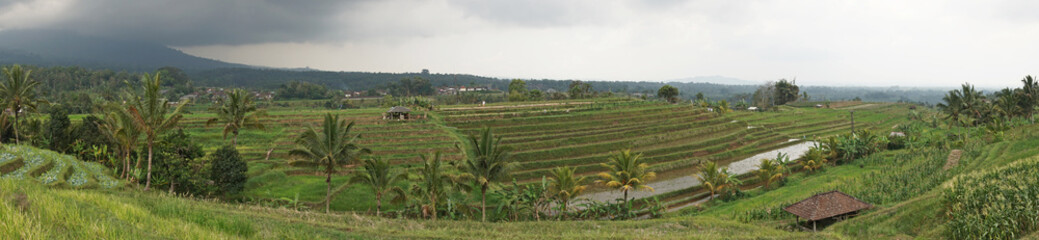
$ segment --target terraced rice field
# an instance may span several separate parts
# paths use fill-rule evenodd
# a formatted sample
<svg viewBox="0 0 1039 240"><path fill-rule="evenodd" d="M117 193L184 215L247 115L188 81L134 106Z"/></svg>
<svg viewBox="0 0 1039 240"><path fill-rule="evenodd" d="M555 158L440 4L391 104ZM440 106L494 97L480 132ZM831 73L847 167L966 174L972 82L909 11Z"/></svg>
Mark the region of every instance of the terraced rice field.
<svg viewBox="0 0 1039 240"><path fill-rule="evenodd" d="M58 153L48 150L44 150L26 146L7 144L0 147L0 177L10 179L36 179L41 183L48 186L79 188L103 188L108 189L121 187L124 183L109 175L108 169L96 163L80 161L74 157Z"/></svg>
<svg viewBox="0 0 1039 240"><path fill-rule="evenodd" d="M444 106L440 110L414 113L421 115L428 114L429 119L400 121L382 119L384 108L374 108L343 110L301 109L290 107L268 107L267 130L245 130L239 137L239 149L250 163L250 175L254 177L274 172L283 173L289 177L258 177L265 180L249 185L259 197L293 197L296 190L281 190L280 182L315 175L315 169L302 169L287 166L288 152L295 147L293 139L307 127L318 127L324 114L333 113L356 122L354 131L362 136L360 143L382 158L410 167L418 162L420 154L442 151L447 160L464 159L464 153L457 148L466 147L465 136L478 133L483 127L491 127L513 151L512 159L520 164L513 176L521 182L539 180L552 168L560 166L576 166L581 175L593 175L605 169L600 166L611 152L627 148L644 154L643 158L660 176L659 181L686 176L694 172L696 165L703 161L716 161L724 164L793 144L790 139L809 139L849 131L851 124L846 110L803 108L785 108L779 112L732 112L722 116L690 105L677 105L621 98L570 101L504 103L485 106L466 105ZM903 119L904 105L874 104L856 109L856 128L888 129ZM223 140L220 126L205 127L205 121L213 116L197 106L195 113L186 115L181 125L212 151L229 140ZM667 201L683 202L695 192L684 188L682 194L670 193Z"/></svg>
<svg viewBox="0 0 1039 240"><path fill-rule="evenodd" d="M635 101L599 101L586 104L567 104L543 106L518 106L507 108L469 108L447 109L438 112L446 123L462 134L475 134L485 127L492 127L496 135L504 137L502 142L513 149L513 159L519 162L519 167L513 176L522 182L541 179L552 168L560 166L576 166L580 175L591 175L606 170L599 164L605 161L611 152L628 148L644 154L642 159L661 175L657 181L686 177L695 172L695 166L704 161L714 161L726 164L764 152L796 144L792 139L812 140L817 138L850 131L851 121L847 110L805 108L784 108L778 112L753 112L739 111L721 115L688 105L674 105L657 102ZM906 119L904 113L908 106L895 104L859 105L855 112L855 128L885 131ZM683 187L674 193L658 192L651 194L666 197L660 200L679 205L707 196L693 188Z"/></svg>
<svg viewBox="0 0 1039 240"><path fill-rule="evenodd" d="M289 159L288 152L295 147L294 139L302 132L309 127L319 128L323 117L327 113L337 114L348 121L354 121L355 125L352 131L361 135L359 144L372 150L374 154L397 163L412 163L418 160L417 154L429 153L442 150L446 159L461 159L462 155L455 146L457 140L446 130L438 126L432 121L423 120L411 121L382 120L382 114L386 109L377 108L344 110L302 110L273 108L269 110L269 116L265 121L267 130L244 130L239 137L239 148L244 158L252 163L280 164ZM207 127L205 123L213 114L187 114L180 126L189 130L191 135L203 141L202 145L207 147L206 151L212 151L230 141L222 138L222 128L216 125ZM270 157L266 156L270 150Z"/></svg>

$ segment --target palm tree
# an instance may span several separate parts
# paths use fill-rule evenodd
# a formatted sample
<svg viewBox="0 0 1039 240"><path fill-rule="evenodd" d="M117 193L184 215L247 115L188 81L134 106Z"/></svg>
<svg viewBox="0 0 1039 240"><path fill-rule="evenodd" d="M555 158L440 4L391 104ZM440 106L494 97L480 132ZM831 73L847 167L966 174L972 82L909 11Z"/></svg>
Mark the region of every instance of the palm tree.
<svg viewBox="0 0 1039 240"><path fill-rule="evenodd" d="M563 166L550 170L551 175L549 189L551 196L562 204L562 212L566 214L568 203L572 200L579 196L588 187L581 184L585 181L587 177L574 177L576 168Z"/></svg>
<svg viewBox="0 0 1039 240"><path fill-rule="evenodd" d="M982 111L984 96L980 91L976 91L973 86L965 83L958 89L949 91L943 98L944 103L937 104L938 109L947 114L949 120L956 122L963 122L965 116L973 118L975 120L983 120ZM977 125L973 121L968 124L971 125Z"/></svg>
<svg viewBox="0 0 1039 240"><path fill-rule="evenodd" d="M481 196L481 203L482 221L486 221L486 193L492 183L505 179L509 175L515 164L509 161L509 149L501 144L500 145L501 137L495 138L490 128L485 128L482 132L480 137L469 135L469 142L473 148L466 159L460 167L463 172L465 172L464 177L473 179L476 184L480 186Z"/></svg>
<svg viewBox="0 0 1039 240"><path fill-rule="evenodd" d="M355 176L351 178L350 183L357 183L362 182L371 186L375 194L376 202L377 216L381 216L382 197L387 194L397 194L390 202L398 204L406 201L406 194L402 188L393 185L398 179L408 177L405 172L394 169L388 160L374 157L363 160L362 171L355 172Z"/></svg>
<svg viewBox="0 0 1039 240"><path fill-rule="evenodd" d="M9 68L5 67L2 72L7 76L5 83L0 84L0 89L6 109L12 111L14 118L14 124L13 128L15 135L16 144L20 143L19 128L19 123L18 118L23 110L31 111L35 111L37 103L41 101L36 98L35 87L40 83L30 78L32 70L26 70L17 64Z"/></svg>
<svg viewBox="0 0 1039 240"><path fill-rule="evenodd" d="M237 137L241 129L256 129L265 130L265 126L259 119L266 116L266 111L258 109L253 101L253 96L243 89L235 89L227 92L227 97L222 101L220 106L214 109L216 117L210 119L206 122L207 127L217 123L222 123L224 127L222 136L226 139L229 132L232 136L232 146L237 146Z"/></svg>
<svg viewBox="0 0 1039 240"><path fill-rule="evenodd" d="M458 176L447 174L443 172L441 157L441 152L437 151L427 158L425 155L420 155L423 161L423 166L419 171L420 180L417 184L412 186L412 195L421 197L420 199L428 200L428 207L423 209L428 209L431 214L433 220L437 220L437 211L436 207L439 201L446 198L446 193L452 188L459 188L465 192L465 185L459 184Z"/></svg>
<svg viewBox="0 0 1039 240"><path fill-rule="evenodd" d="M293 162L293 165L314 165L323 167L326 175L326 180L327 188L325 201L326 205L326 213L330 212L331 188L331 175L335 173L338 166L359 159L362 154L371 153L368 149L359 147L355 142L360 136L351 132L355 122L348 123L344 120L340 120L338 115L326 114L324 118L323 129L320 133L312 127L303 132L295 141L299 147L289 152L292 156L305 158L311 161L301 161Z"/></svg>
<svg viewBox="0 0 1039 240"><path fill-rule="evenodd" d="M623 201L627 203L629 190L643 190L654 191L653 188L647 185L648 181L655 177L657 173L648 171L648 164L640 162L642 154L633 154L629 148L618 152L607 159L607 163L601 164L610 171L598 173L598 175L601 179L595 182L600 183L610 188L622 190L623 194Z"/></svg>
<svg viewBox="0 0 1039 240"><path fill-rule="evenodd" d="M144 92L142 96L138 92L134 92L132 97L128 111L134 120L136 126L140 132L144 134L148 150L148 161L145 191L150 190L153 154L153 147L158 137L167 130L174 128L182 117L183 107L187 105L189 101L184 101L171 112L169 103L166 99L162 98L160 90L161 84L160 74L156 72L153 77L146 73L142 77L142 82Z"/></svg>
<svg viewBox="0 0 1039 240"><path fill-rule="evenodd" d="M710 161L705 161L700 164L700 173L695 177L700 181L703 186L709 190L710 194L710 199L713 200L718 191L722 190L724 187L724 181L726 177L722 173L719 168L716 162Z"/></svg>
<svg viewBox="0 0 1039 240"><path fill-rule="evenodd" d="M1030 75L1028 75L1020 81L1025 85L1021 88L1023 96L1022 106L1021 107L1027 114L1030 120L1031 120L1035 112L1035 108L1039 103L1039 81L1037 81Z"/></svg>
<svg viewBox="0 0 1039 240"><path fill-rule="evenodd" d="M105 115L104 121L99 123L99 128L103 131L104 135L114 142L119 146L118 150L123 159L123 174L121 177L128 179L132 176L129 173L131 169L131 154L137 146L141 133L137 127L133 116L122 106L115 105L108 107L108 114Z"/></svg>
<svg viewBox="0 0 1039 240"><path fill-rule="evenodd" d="M778 162L780 160L765 159L761 159L758 170L756 171L758 178L765 182L764 187L766 189L768 189L771 183L783 177L783 172L784 166Z"/></svg>

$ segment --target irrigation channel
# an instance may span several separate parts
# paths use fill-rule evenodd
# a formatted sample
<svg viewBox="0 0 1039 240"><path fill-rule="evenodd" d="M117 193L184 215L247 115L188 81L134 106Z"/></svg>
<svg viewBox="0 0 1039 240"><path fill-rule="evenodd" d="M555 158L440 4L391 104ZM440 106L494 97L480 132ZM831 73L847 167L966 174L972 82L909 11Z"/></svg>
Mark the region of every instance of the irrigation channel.
<svg viewBox="0 0 1039 240"><path fill-rule="evenodd" d="M738 175L751 172L757 170L761 159L776 157L778 153L783 153L790 157L791 160L799 158L811 148L816 143L813 141L805 141L793 145L765 152L731 163L727 166L731 172ZM647 198L657 195L680 190L696 186L702 183L694 176L688 175L680 177L659 181L649 183L648 185L656 190L654 191L629 191L629 197L635 199ZM595 201L604 202L622 198L623 193L619 191L604 191L585 194L579 198ZM701 203L703 201L697 201L691 203L671 208L669 211L674 211L683 208ZM802 141L799 139L791 139L791 141Z"/></svg>

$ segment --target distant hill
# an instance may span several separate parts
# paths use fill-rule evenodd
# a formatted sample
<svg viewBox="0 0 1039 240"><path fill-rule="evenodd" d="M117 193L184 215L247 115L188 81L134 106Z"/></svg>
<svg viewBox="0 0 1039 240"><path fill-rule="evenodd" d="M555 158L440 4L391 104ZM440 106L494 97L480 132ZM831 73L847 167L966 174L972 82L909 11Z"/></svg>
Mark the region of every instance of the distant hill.
<svg viewBox="0 0 1039 240"><path fill-rule="evenodd" d="M124 70L133 72L142 71L151 71L164 66L172 66L187 70L196 70L241 67L250 67L246 65L230 63L193 56L160 44L144 42L113 39L101 37L83 35L67 31L45 30L2 30L0 34L0 65L17 64L44 66L79 66L96 69Z"/></svg>
<svg viewBox="0 0 1039 240"><path fill-rule="evenodd" d="M696 76L696 77L677 79L670 80L666 82L700 83L709 83L731 85L757 85L762 84L762 82L758 82L729 77L719 76Z"/></svg>

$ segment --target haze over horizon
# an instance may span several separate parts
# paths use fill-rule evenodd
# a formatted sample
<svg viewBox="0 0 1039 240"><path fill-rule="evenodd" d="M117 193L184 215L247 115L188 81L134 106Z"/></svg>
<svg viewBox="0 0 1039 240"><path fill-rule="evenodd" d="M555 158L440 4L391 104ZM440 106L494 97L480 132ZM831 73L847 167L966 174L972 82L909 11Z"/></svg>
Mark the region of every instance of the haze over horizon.
<svg viewBox="0 0 1039 240"><path fill-rule="evenodd" d="M48 29L71 30L84 34L161 43L197 56L250 65L290 68L306 67L334 71L413 72L426 68L435 73L462 73L501 78L571 79L621 81L664 81L701 76L722 76L758 82L796 77L799 84L835 86L897 86L952 87L967 82L989 89L1020 85L1019 80L1027 74L1039 74L1039 47L1033 42L1039 38L1039 16L1028 10L1039 9L1039 2L1027 1L728 1L356 1L259 2L246 0L218 1L0 0L0 29Z"/></svg>

